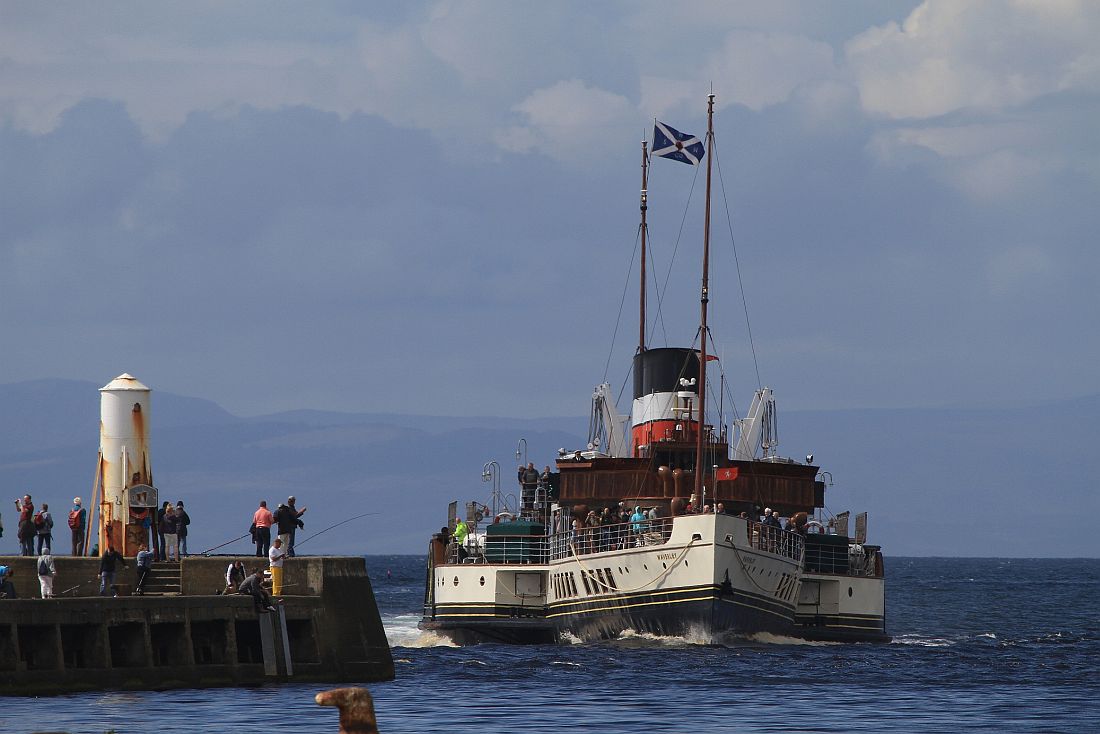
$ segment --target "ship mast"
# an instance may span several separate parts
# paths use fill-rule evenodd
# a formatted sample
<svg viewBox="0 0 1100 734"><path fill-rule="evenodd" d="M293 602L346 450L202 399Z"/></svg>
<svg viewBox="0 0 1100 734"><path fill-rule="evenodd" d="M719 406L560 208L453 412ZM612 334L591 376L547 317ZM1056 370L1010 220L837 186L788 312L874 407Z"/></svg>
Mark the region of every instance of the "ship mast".
<svg viewBox="0 0 1100 734"><path fill-rule="evenodd" d="M648 157L647 142L643 139L642 144L642 182L640 194L640 212L641 216L640 225L641 251L640 282L640 308L638 353L645 351L646 321L646 261L647 253L646 249L647 241L647 189Z"/></svg>
<svg viewBox="0 0 1100 734"><path fill-rule="evenodd" d="M698 501L702 501L703 476L705 471L704 448L707 345L707 318L709 295L709 243L711 208L712 152L714 143L713 124L713 112L715 95L711 92L708 96L708 127L706 137L706 154L707 158L704 233L704 245L701 292L700 297L700 354L698 384L698 395L697 452L695 474L695 493Z"/></svg>

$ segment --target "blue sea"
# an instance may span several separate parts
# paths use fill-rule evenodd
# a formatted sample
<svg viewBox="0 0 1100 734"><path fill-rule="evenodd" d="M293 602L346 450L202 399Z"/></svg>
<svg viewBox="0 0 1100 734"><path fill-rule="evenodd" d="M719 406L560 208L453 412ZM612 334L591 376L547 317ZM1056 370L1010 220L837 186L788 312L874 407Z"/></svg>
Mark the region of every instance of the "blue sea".
<svg viewBox="0 0 1100 734"><path fill-rule="evenodd" d="M1100 730L1100 560L888 558L888 629L895 641L886 645L809 644L769 637L724 642L630 634L602 643L520 647L486 645L459 649L415 628L423 595L424 558L407 556L371 556L367 560L396 663L396 680L371 686L382 734L424 733L659 732L1087 732ZM0 731L137 732L338 732L337 711L313 704L314 693L332 686L275 685L259 688L86 694L38 699L0 698Z"/></svg>

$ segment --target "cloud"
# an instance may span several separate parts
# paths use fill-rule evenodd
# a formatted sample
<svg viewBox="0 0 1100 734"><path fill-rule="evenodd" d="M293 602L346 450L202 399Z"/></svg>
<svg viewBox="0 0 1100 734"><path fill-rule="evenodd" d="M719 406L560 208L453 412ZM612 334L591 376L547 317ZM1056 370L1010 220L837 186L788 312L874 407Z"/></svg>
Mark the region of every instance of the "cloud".
<svg viewBox="0 0 1100 734"><path fill-rule="evenodd" d="M895 119L936 117L960 110L993 111L1019 107L1041 96L1069 90L1100 91L1100 5L1086 0L976 0L968 3L951 0L926 0L900 24L892 21L859 34L846 45L847 60L858 84L864 108L871 113Z"/></svg>
<svg viewBox="0 0 1100 734"><path fill-rule="evenodd" d="M537 90L513 108L524 118L524 124L506 128L497 134L497 142L504 149L511 152L541 151L552 157L577 163L584 163L603 156L606 150L605 141L613 138L639 117L637 111L626 97L588 85L580 80L575 79L559 82L547 88Z"/></svg>
<svg viewBox="0 0 1100 734"><path fill-rule="evenodd" d="M797 34L737 30L726 34L719 48L709 53L698 69L684 72L684 76L645 75L641 78L642 98L641 107L660 118L670 112L699 108L704 92L712 86L719 91L715 103L720 109L736 103L756 111L787 101L796 89L810 82L828 79L835 75L832 46Z"/></svg>

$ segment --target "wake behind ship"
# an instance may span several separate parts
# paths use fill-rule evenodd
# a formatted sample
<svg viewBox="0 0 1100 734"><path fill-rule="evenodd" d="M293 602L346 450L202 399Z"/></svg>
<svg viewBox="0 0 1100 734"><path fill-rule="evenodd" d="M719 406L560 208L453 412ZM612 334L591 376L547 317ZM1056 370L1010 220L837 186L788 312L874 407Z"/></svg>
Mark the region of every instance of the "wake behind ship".
<svg viewBox="0 0 1100 734"><path fill-rule="evenodd" d="M509 507L497 487L489 504L467 502L461 519L457 502L450 504L448 526L431 541L421 628L445 634L460 644L483 642L556 642L568 635L584 640L614 637L627 630L665 635L697 635L712 639L766 633L816 640L886 642L884 565L880 547L866 543L866 514L857 515L851 535L848 512L831 517L824 510L827 475L807 455L805 463L778 456L775 400L769 387L757 390L747 415L730 429L706 423L708 339L687 348L647 348L645 341L645 274L641 276L639 345L633 361L633 398L630 416L619 416L609 383L601 384L593 393L589 442L584 450L560 452L554 470L519 476L523 489L518 507ZM699 334L707 335L711 158L713 143L713 95L709 96L707 144L657 122L653 155L695 164L707 159L707 196ZM645 263L648 155L643 143L641 262ZM491 461L484 470L499 482L499 467Z"/></svg>

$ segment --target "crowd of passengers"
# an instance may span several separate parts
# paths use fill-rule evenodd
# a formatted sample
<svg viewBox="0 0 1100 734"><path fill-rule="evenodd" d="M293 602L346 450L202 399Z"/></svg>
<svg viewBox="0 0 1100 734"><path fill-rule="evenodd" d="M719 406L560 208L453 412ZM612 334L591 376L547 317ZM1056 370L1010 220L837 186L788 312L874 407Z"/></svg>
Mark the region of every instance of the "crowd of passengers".
<svg viewBox="0 0 1100 734"><path fill-rule="evenodd" d="M635 547L663 542L671 528L670 518L661 518L656 505L647 509L637 505L631 514L625 501L619 503L617 511L605 506L600 512L591 509L586 515L563 519L569 526L552 528L555 533L569 532L569 541L578 553L591 553ZM810 520L806 512L801 512L785 518L770 508L765 508L763 514L754 517L743 511L738 515L743 519L760 523L759 536L768 539L778 538L779 531L789 531L803 536L810 532L836 534L834 519L830 519L826 526ZM729 514L723 503L697 505L694 494L682 514Z"/></svg>

